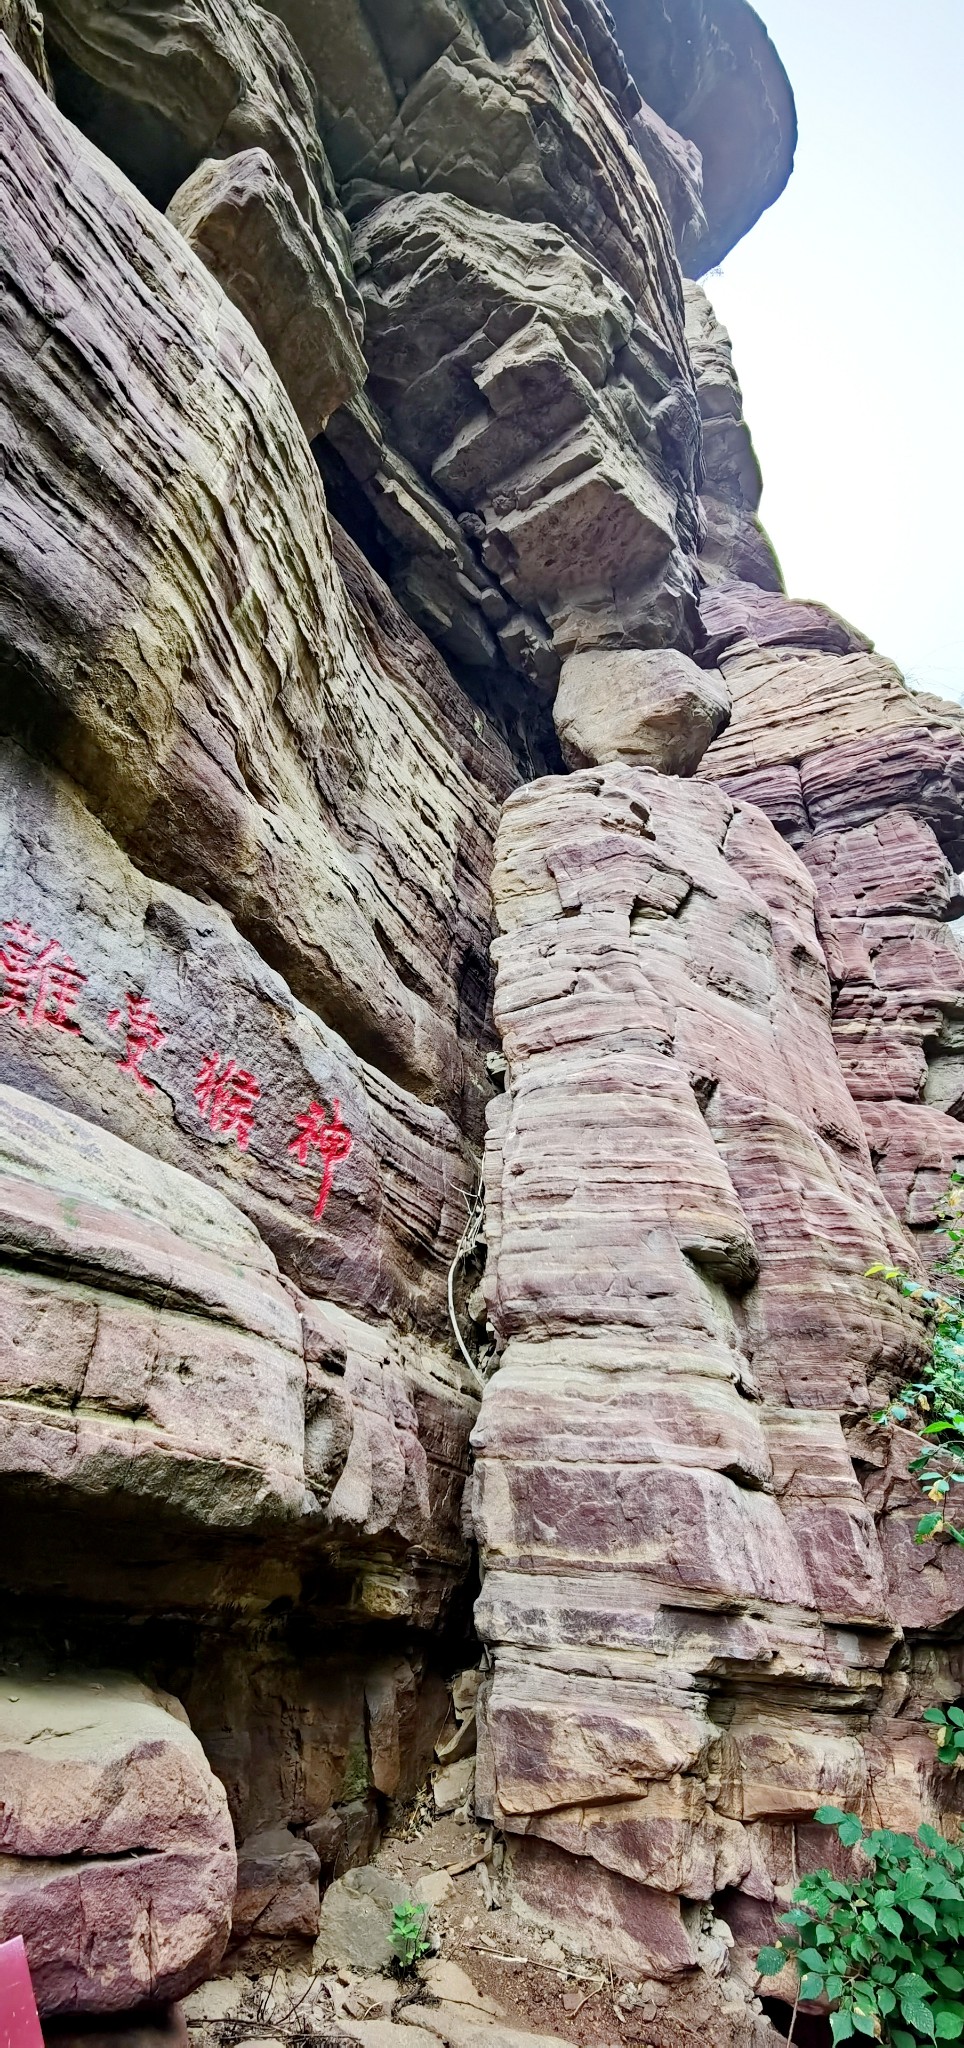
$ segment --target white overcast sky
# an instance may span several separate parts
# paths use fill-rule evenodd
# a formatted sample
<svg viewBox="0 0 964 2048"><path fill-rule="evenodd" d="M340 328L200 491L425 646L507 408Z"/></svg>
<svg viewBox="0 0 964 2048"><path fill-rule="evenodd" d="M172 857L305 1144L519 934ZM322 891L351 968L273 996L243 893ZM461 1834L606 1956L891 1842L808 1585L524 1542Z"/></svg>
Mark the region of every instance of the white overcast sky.
<svg viewBox="0 0 964 2048"><path fill-rule="evenodd" d="M964 695L962 520L964 456L964 0L755 0L788 71L796 95L800 132L796 166L784 195L704 284L731 333L748 418L764 473L763 519L777 548L791 594L823 599L866 631L918 687L956 698Z"/></svg>

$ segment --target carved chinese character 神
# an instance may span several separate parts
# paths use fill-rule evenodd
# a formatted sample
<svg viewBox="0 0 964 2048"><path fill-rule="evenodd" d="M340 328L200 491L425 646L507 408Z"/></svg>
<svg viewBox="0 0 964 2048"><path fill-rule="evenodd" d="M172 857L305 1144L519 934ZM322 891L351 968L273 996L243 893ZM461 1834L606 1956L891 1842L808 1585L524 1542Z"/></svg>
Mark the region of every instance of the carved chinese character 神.
<svg viewBox="0 0 964 2048"><path fill-rule="evenodd" d="M87 978L57 940L45 940L30 924L8 919L2 929L9 935L0 951L0 963L6 982L5 992L0 995L0 1012L13 1014L18 1021L39 1028L47 1026L73 1032L79 1032L79 1026L67 1013L75 1006L80 990Z"/></svg>
<svg viewBox="0 0 964 2048"><path fill-rule="evenodd" d="M194 1098L202 1117L215 1133L222 1132L235 1136L240 1149L246 1150L254 1124L253 1109L260 1095L260 1085L250 1071L241 1069L232 1058L222 1063L220 1054L211 1053L201 1065L194 1087Z"/></svg>
<svg viewBox="0 0 964 2048"><path fill-rule="evenodd" d="M121 1071L131 1074L139 1085L147 1092L152 1092L155 1084L140 1071L141 1062L148 1050L155 1050L165 1042L166 1035L159 1025L159 1021L145 997L128 993L126 997L127 1013L125 1055L116 1063ZM107 1028L114 1032L122 1024L122 1010L116 1007L107 1018Z"/></svg>
<svg viewBox="0 0 964 2048"><path fill-rule="evenodd" d="M289 1144L289 1151L297 1156L301 1165L307 1165L310 1151L315 1150L324 1161L321 1184L314 1212L315 1221L322 1217L331 1189L335 1164L347 1157L352 1147L352 1134L341 1121L340 1104L336 1098L332 1105L332 1119L329 1124L327 1110L323 1104L312 1102L308 1111L296 1117L296 1127L299 1133Z"/></svg>

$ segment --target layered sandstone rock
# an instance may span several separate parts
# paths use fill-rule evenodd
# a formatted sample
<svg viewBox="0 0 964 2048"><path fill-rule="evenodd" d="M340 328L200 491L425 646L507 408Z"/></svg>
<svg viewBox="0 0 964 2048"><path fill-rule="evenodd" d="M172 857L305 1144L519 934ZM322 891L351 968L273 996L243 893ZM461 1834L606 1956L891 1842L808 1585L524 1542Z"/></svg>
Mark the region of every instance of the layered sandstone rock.
<svg viewBox="0 0 964 2048"><path fill-rule="evenodd" d="M65 1635L88 1662L149 1666L181 1698L227 1792L237 1842L297 1831L276 1885L261 1853L248 1852L238 1924L309 1922L333 1863L366 1858L392 1798L412 1795L447 1706L430 1644L467 1566L460 1512L474 1397L446 1338L445 1280L470 1206L488 1001L487 874L498 804L515 775L507 751L345 536L331 538L320 480L295 413L257 338L177 232L63 119L9 51L3 62L6 213L3 378L13 453L5 475L2 976L5 1331L0 1372L6 1652L59 1664ZM92 1949L83 2003L96 2010L174 1994L217 1960L210 1921L173 1929L153 1979ZM105 1929L141 1924L129 1865L107 1858L91 1870ZM211 1895L223 1940L235 1886L232 1872ZM41 1955L54 1910L45 1903L31 1938ZM293 957L329 963L302 983ZM306 1840L309 1828L332 1839L327 1859ZM119 1755L114 1775L123 1797L132 1766Z"/></svg>
<svg viewBox="0 0 964 2048"><path fill-rule="evenodd" d="M29 737L43 717L45 746L79 782L87 801L137 864L174 885L215 897L293 986L365 1055L416 1093L458 1106L466 1079L459 996L485 954L487 845L509 773L493 740L430 661L353 609L337 572L318 474L289 401L245 321L234 313L176 231L119 181L26 79L11 68L4 138L9 261L3 398L16 428L17 460L7 477L3 630L8 657L5 718ZM68 246L73 260L51 301L53 250ZM50 345L37 359L34 338L50 324ZM56 404L61 384L72 394L66 414ZM83 556L73 545L78 525L88 537ZM63 425L50 443L50 415Z"/></svg>
<svg viewBox="0 0 964 2048"><path fill-rule="evenodd" d="M524 764L559 759L526 704L532 689L551 692L562 651L584 639L626 644L690 643L697 626L694 583L696 420L672 234L646 163L659 159L673 187L686 146L651 117L646 148L636 147L638 99L604 11L595 5L494 8L485 0L453 0L401 19L392 4L333 6L287 0L282 11L315 74L322 132L356 234L352 256L367 303L369 399L334 416L321 459L334 502L356 532L373 521L392 586L426 631L466 673L479 700L500 709Z"/></svg>
<svg viewBox="0 0 964 2048"><path fill-rule="evenodd" d="M931 1236L950 1173L964 1150L956 1117L962 1101L961 1030L964 960L953 926L962 908L956 872L964 856L961 797L964 786L964 728L959 707L909 690L896 667L836 615L740 584L723 584L704 597L708 645L733 695L731 725L712 747L700 772L761 806L798 849L817 883L819 926L834 990L834 1036L843 1073L861 1109L885 1190L903 1219Z"/></svg>
<svg viewBox="0 0 964 2048"><path fill-rule="evenodd" d="M742 392L735 372L729 335L717 319L704 290L689 280L684 287L687 341L692 360L702 424L703 476L700 500L705 526L701 547L701 569L706 582L713 586L733 579L776 591L782 590L782 576L773 548L757 517L762 491L762 476L743 411Z"/></svg>
<svg viewBox="0 0 964 2048"><path fill-rule="evenodd" d="M486 1576L476 1620L495 1657L480 1764L483 1806L516 1838L518 1883L544 1913L614 1916L622 1961L659 1977L685 1976L710 1960L700 1925L678 1902L727 1898L772 1901L787 1882L795 1830L824 1798L861 1803L868 1786L866 1743L895 1771L893 1800L921 1798L934 1757L924 1729L894 1752L882 1682L899 1630L885 1564L840 1425L841 1411L866 1412L869 1376L912 1371L920 1340L900 1300L860 1276L874 1260L912 1256L877 1188L865 1135L833 1051L829 982L815 930L811 877L760 813L705 785L688 785L620 765L530 785L506 805L493 878L498 921L496 1011L508 1062L505 1094L491 1112L488 1164L491 1315L504 1349L477 1424L476 1519Z"/></svg>
<svg viewBox="0 0 964 2048"><path fill-rule="evenodd" d="M726 334L680 273L722 254L782 185L793 152L793 105L779 59L745 0L646 0L611 17L596 0L282 0L282 18L230 1L51 0L43 15L59 109L49 99L37 10L18 0L0 12L4 234L0 380L7 422L0 602L0 1209L3 1652L13 1694L77 1658L90 1725L16 1723L17 1801L4 1803L0 1915L25 1915L43 2006L104 2011L176 1994L215 1964L225 1934L310 1941L329 1885L371 1857L387 1814L425 1783L466 1648L468 1439L487 1358L472 1497L486 1576L476 1619L492 1656L480 1702L477 1806L507 1833L515 1907L645 1982L636 2008L653 2043L764 2048L773 2031L752 2002L753 1957L799 1872L825 1854L811 1813L827 1797L912 1827L949 1798L920 1711L959 1683L944 1637L964 1612L960 1551L914 1546L913 1440L867 1419L921 1357L919 1322L866 1268L927 1253L958 1138L963 977L954 940L964 761L957 711L912 697L862 636L819 606L791 603L756 517L760 483ZM474 2048L474 2028L443 2004L421 2033ZM489 1114L485 1223L476 1196L484 1102L506 1072ZM493 1029L489 943L493 857L498 975ZM438 1750L468 1785L462 1728Z"/></svg>

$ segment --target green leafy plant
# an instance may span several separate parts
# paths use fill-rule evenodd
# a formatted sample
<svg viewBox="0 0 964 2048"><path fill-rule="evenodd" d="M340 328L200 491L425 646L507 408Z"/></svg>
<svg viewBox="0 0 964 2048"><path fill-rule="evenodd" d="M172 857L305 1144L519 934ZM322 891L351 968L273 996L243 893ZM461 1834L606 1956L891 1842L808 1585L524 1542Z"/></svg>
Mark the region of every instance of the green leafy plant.
<svg viewBox="0 0 964 2048"><path fill-rule="evenodd" d="M860 1872L836 1879L827 1868L803 1878L794 1890L792 1910L780 1921L786 1931L775 1945L761 1950L757 1965L762 1976L774 1976L788 1963L795 1963L799 1977L798 2000L827 2000L831 2008L831 2033L834 2044L866 2037L899 2048L919 2048L920 2042L959 2041L964 2035L964 1851L924 1825L916 1838L882 1829L866 1834L858 1818L827 1805L814 1816L822 1824L834 1827L844 1846L859 1851Z"/></svg>
<svg viewBox="0 0 964 2048"><path fill-rule="evenodd" d="M924 1710L923 1719L932 1725L936 1732L938 1760L944 1766L952 1768L960 1764L964 1756L964 1710L959 1706L952 1706L946 1711L938 1706Z"/></svg>
<svg viewBox="0 0 964 2048"><path fill-rule="evenodd" d="M940 1215L948 1247L936 1270L948 1278L948 1290L930 1289L894 1267L871 1266L867 1277L878 1276L917 1304L928 1329L931 1357L920 1380L908 1384L872 1419L881 1427L899 1423L929 1440L927 1450L908 1465L932 1506L918 1521L914 1540L920 1544L942 1535L964 1546L964 1530L947 1516L954 1488L964 1485L964 1230L964 1175L954 1172Z"/></svg>
<svg viewBox="0 0 964 2048"><path fill-rule="evenodd" d="M399 1971L406 1974L413 1971L418 1961L429 1951L430 1945L425 1933L429 1910L428 1906L407 1900L396 1905L393 1910L390 1938L390 1944Z"/></svg>

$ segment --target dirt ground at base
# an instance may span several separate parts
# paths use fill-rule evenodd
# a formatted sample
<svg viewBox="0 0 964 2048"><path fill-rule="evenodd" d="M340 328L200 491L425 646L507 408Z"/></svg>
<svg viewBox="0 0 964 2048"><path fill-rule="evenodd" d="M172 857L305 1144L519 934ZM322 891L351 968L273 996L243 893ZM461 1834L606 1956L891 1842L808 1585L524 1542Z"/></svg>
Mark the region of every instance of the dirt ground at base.
<svg viewBox="0 0 964 2048"><path fill-rule="evenodd" d="M634 2010L646 1993L608 1965L576 1957L543 1928L529 1923L512 1910L502 1872L503 1847L492 1831L464 1816L435 1816L429 1793L395 1817L373 1860L410 1891L431 1900L431 1952L409 1980L313 1966L311 1942L250 1940L229 1950L217 1978L187 2002L192 2048L241 2048L242 2042L283 2043L286 2048L336 2048L352 2039L351 2026L407 2020L396 2028L401 2048L421 2006L426 2016L458 2009L463 2021L479 2023L494 2048L513 2030L586 2048L653 2048L652 2011ZM224 2015L213 2013L218 1985L224 1986Z"/></svg>

